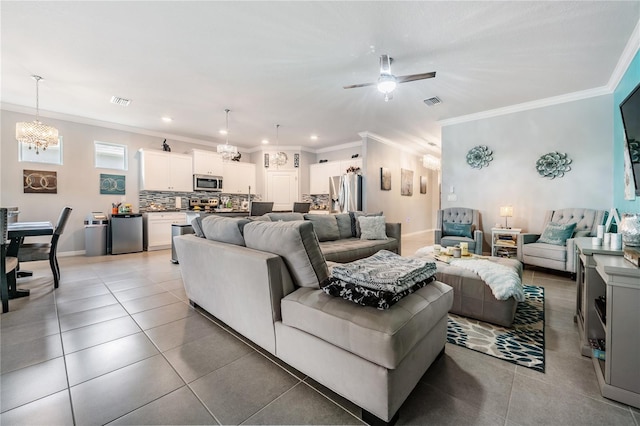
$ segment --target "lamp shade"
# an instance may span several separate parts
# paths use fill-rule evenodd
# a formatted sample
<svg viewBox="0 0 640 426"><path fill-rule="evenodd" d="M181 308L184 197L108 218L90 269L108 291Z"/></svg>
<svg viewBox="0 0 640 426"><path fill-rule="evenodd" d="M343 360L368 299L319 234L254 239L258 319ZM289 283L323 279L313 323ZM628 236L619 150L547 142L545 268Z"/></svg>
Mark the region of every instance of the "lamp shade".
<svg viewBox="0 0 640 426"><path fill-rule="evenodd" d="M512 217L513 215L513 207L511 206L501 206L500 209L500 216L503 217Z"/></svg>

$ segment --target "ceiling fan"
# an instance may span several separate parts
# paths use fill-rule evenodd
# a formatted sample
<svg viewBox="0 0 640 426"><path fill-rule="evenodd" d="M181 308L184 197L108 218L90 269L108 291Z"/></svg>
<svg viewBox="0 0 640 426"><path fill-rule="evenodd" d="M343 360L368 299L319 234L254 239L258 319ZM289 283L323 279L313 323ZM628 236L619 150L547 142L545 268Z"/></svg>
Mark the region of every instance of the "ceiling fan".
<svg viewBox="0 0 640 426"><path fill-rule="evenodd" d="M394 59L386 55L381 55L380 60L380 75L377 82L359 84L344 86L344 89L356 88L376 85L379 91L385 94L385 101L392 99L392 92L396 89L397 84L402 83L419 80L433 78L436 76L436 72L432 72L402 76L396 76L391 73L391 65Z"/></svg>

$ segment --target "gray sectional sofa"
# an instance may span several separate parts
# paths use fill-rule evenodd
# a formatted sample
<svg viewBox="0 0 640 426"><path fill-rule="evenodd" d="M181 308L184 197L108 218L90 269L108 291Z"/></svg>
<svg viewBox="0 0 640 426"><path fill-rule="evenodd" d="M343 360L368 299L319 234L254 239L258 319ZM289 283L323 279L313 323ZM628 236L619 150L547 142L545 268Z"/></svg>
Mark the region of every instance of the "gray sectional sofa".
<svg viewBox="0 0 640 426"><path fill-rule="evenodd" d="M398 417L398 410L430 365L444 350L447 326L447 314L453 303L453 288L438 281L434 281L405 297L386 311L365 307L324 293L318 285L331 274L325 257L348 258L359 240L364 245L355 251L364 256L368 242L352 236L334 240L322 247L315 230L324 231L310 219L285 221L275 216L255 221L240 219L221 221L215 218L202 220L203 239L192 234L173 237L187 295L192 305L199 306L272 354L361 407L365 422L394 422ZM399 224L386 229L399 231ZM330 248L332 254L324 256L324 250ZM342 241L344 250L335 250Z"/></svg>

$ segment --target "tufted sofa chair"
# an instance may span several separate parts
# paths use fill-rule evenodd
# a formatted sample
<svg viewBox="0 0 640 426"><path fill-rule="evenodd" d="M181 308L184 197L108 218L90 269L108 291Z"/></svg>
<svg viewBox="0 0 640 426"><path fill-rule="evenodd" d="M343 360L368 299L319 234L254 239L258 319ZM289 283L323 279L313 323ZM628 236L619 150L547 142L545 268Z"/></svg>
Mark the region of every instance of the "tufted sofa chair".
<svg viewBox="0 0 640 426"><path fill-rule="evenodd" d="M469 252L478 254L482 254L483 231L480 228L480 216L478 210L466 208L447 208L442 210L438 210L437 217L437 222L435 232L435 244L439 244L444 247L454 246L462 242L467 242ZM446 229L452 224L464 224L471 225L470 230L470 234L466 236L452 235Z"/></svg>
<svg viewBox="0 0 640 426"><path fill-rule="evenodd" d="M577 223L572 237L566 240L566 245L557 245L537 242L541 234L525 233L520 235L518 242L518 259L525 264L538 266L572 273L576 273L575 256L575 245L574 238L596 236L597 232L597 226L604 224L606 217L606 212L602 210L574 208L546 211L543 229L551 222L562 224Z"/></svg>

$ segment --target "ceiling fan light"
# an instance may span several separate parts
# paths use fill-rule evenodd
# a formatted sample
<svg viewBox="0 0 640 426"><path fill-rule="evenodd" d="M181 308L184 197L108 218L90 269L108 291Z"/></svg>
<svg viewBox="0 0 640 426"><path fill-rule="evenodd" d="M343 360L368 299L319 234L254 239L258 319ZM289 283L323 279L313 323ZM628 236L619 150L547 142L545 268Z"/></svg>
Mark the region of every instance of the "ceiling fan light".
<svg viewBox="0 0 640 426"><path fill-rule="evenodd" d="M391 75L381 75L378 80L377 89L382 93L387 94L393 92L397 86L397 82L395 77Z"/></svg>

